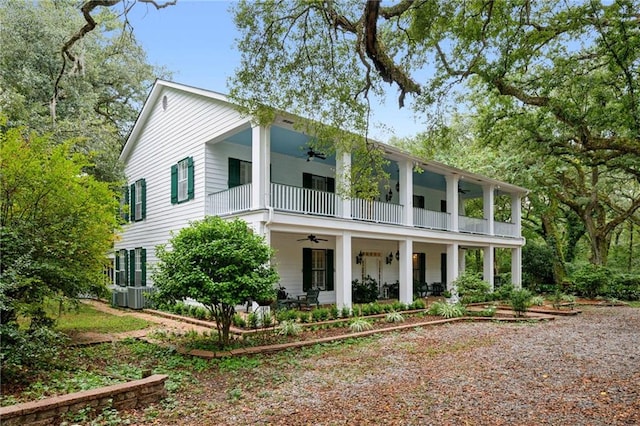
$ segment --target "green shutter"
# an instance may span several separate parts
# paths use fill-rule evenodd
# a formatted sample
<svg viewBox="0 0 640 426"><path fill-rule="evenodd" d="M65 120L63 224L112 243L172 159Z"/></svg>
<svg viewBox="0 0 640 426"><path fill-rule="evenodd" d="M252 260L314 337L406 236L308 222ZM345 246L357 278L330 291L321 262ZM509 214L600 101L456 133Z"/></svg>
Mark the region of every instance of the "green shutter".
<svg viewBox="0 0 640 426"><path fill-rule="evenodd" d="M312 287L312 249L308 248L303 248L303 291L309 291Z"/></svg>
<svg viewBox="0 0 640 426"><path fill-rule="evenodd" d="M228 158L228 188L236 187L240 185L240 160L233 158Z"/></svg>
<svg viewBox="0 0 640 426"><path fill-rule="evenodd" d="M124 268L124 273L123 275L124 279L122 283L121 281L121 285L124 286L128 285L129 273L129 255L128 257L129 252L125 249L121 250L124 254L125 263Z"/></svg>
<svg viewBox="0 0 640 426"><path fill-rule="evenodd" d="M125 185L123 189L124 195L124 207L125 207L121 213L125 221L129 221L130 198L129 193L129 187Z"/></svg>
<svg viewBox="0 0 640 426"><path fill-rule="evenodd" d="M141 281L140 285L145 286L146 286L146 249L142 248L141 251Z"/></svg>
<svg viewBox="0 0 640 426"><path fill-rule="evenodd" d="M426 267L426 254L424 253L418 253L419 263L419 282L421 285L425 283Z"/></svg>
<svg viewBox="0 0 640 426"><path fill-rule="evenodd" d="M194 162L192 157L187 158L188 170L188 183L187 181L188 189L188 195L187 199L193 199L195 194L194 187L195 182L194 181Z"/></svg>
<svg viewBox="0 0 640 426"><path fill-rule="evenodd" d="M334 291L334 250L330 249L326 249L326 290L329 291Z"/></svg>
<svg viewBox="0 0 640 426"><path fill-rule="evenodd" d="M119 251L115 251L115 284L117 285L121 285L120 282L120 260Z"/></svg>
<svg viewBox="0 0 640 426"><path fill-rule="evenodd" d="M136 199L136 194L135 183L130 185L130 204L129 202L130 208L130 215L131 221L136 221L135 209Z"/></svg>
<svg viewBox="0 0 640 426"><path fill-rule="evenodd" d="M136 285L135 278L135 249L133 249L129 251L129 284L130 286L134 286Z"/></svg>
<svg viewBox="0 0 640 426"><path fill-rule="evenodd" d="M331 177L327 177L327 191L331 193L335 193L335 179Z"/></svg>
<svg viewBox="0 0 640 426"><path fill-rule="evenodd" d="M178 168L177 164L171 166L171 203L175 205L178 201Z"/></svg>
<svg viewBox="0 0 640 426"><path fill-rule="evenodd" d="M312 174L308 173L303 173L303 188L311 189L312 187Z"/></svg>
<svg viewBox="0 0 640 426"><path fill-rule="evenodd" d="M141 219L145 219L146 217L146 180L142 178L141 187L141 196L142 200L141 213Z"/></svg>

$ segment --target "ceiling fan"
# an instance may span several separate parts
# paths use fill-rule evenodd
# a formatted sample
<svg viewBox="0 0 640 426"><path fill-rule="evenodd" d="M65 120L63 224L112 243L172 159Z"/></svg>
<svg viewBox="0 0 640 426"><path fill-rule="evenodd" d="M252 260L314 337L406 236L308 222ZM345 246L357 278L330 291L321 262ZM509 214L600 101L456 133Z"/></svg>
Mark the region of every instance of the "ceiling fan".
<svg viewBox="0 0 640 426"><path fill-rule="evenodd" d="M306 153L307 157L307 161L311 161L314 157L319 159L324 160L326 159L326 155L323 153L316 151L310 146L307 151Z"/></svg>
<svg viewBox="0 0 640 426"><path fill-rule="evenodd" d="M315 243L319 243L321 241L328 241L327 239L319 238L316 235L310 234L306 237L301 239L296 240L299 241L303 241L308 240Z"/></svg>
<svg viewBox="0 0 640 426"><path fill-rule="evenodd" d="M471 191L469 190L462 189L462 188L459 184L458 186L458 192L462 194L466 194L467 193Z"/></svg>

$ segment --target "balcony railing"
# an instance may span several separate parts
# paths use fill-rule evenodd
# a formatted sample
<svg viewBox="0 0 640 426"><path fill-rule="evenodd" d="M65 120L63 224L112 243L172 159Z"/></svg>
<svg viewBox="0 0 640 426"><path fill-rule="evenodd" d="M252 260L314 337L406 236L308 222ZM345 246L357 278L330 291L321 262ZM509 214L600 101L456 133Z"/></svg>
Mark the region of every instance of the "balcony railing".
<svg viewBox="0 0 640 426"><path fill-rule="evenodd" d="M517 226L513 223L509 223L494 221L494 234L497 236L515 237L519 237Z"/></svg>
<svg viewBox="0 0 640 426"><path fill-rule="evenodd" d="M428 210L420 208L414 208L413 210L414 226L433 229L448 230L450 229L450 214L445 212L440 212Z"/></svg>
<svg viewBox="0 0 640 426"><path fill-rule="evenodd" d="M353 219L383 223L398 224L402 224L402 212L403 206L396 204L360 199L355 198L351 200L351 211Z"/></svg>
<svg viewBox="0 0 640 426"><path fill-rule="evenodd" d="M488 221L485 219L474 218L463 216L459 216L459 229L461 232L465 232L481 234L488 234Z"/></svg>
<svg viewBox="0 0 640 426"><path fill-rule="evenodd" d="M338 203L336 194L328 192L273 183L271 185L271 204L274 209L284 211L313 214L327 216L334 216L340 214L339 207L340 203Z"/></svg>
<svg viewBox="0 0 640 426"><path fill-rule="evenodd" d="M270 206L276 210L296 213L338 217L342 217L342 199L337 195L333 193L274 183L270 184ZM207 198L207 214L214 215L224 215L237 213L251 210L252 184L248 184L210 194ZM351 218L357 220L393 224L403 224L403 205L354 198L350 200L351 206ZM413 208L413 222L414 227L444 230L451 230L451 213L433 211L420 208ZM482 234L488 234L489 228L488 220L463 216L459 216L459 231L464 232ZM494 235L505 237L520 237L516 224L494 221Z"/></svg>
<svg viewBox="0 0 640 426"><path fill-rule="evenodd" d="M249 210L251 206L251 184L246 184L211 194L207 198L207 212L211 215L218 215L231 214L243 211Z"/></svg>

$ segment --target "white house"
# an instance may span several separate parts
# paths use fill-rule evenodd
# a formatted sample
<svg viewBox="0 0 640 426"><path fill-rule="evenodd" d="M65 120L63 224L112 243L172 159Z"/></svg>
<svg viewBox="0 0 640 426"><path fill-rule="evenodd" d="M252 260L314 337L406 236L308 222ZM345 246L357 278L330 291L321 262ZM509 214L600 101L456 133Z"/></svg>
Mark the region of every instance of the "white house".
<svg viewBox="0 0 640 426"><path fill-rule="evenodd" d="M224 95L167 81L157 80L121 153L128 182L128 201L131 213L115 247L117 284L130 287L153 286L151 276L146 274L147 266L156 262L155 247L168 241L170 233L208 215L243 219L273 247L276 253L274 261L284 286L290 295L303 294L308 288L319 288L321 303L336 303L339 307L352 305L352 281L368 275L377 281L381 293L407 303L412 301L415 289L428 285L429 291L437 290L439 284L449 288L464 267L464 249L482 248L485 281L494 282L494 249L501 248L511 251L511 277L516 286L521 285L521 199L527 191L523 188L415 157L391 146L383 145L392 181L390 187L380 186L380 202L341 197L335 190L337 177L350 166L351 154L343 153L330 157L308 156L310 137L295 130L290 117L277 117L269 127L257 126L239 113ZM494 207L497 197L511 205L510 222L494 221ZM464 204L473 198L482 200L483 218L464 216Z"/></svg>

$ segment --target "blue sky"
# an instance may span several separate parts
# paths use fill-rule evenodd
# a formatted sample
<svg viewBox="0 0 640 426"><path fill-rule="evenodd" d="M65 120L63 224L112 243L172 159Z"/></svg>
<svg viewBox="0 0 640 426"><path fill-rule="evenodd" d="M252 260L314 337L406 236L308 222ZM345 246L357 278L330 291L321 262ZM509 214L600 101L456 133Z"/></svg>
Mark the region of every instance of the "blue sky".
<svg viewBox="0 0 640 426"><path fill-rule="evenodd" d="M135 36L145 49L150 63L164 66L173 73L173 81L228 94L227 81L240 64L240 53L235 49L234 40L240 36L235 27L232 14L233 2L221 0L179 0L176 5L160 10L138 3L131 11L128 18L134 29ZM413 112L408 108L398 109L395 90L392 90L385 104L374 106L374 121L378 120L393 128L395 135L400 137L415 135L422 127L415 122ZM373 137L383 142L387 141L392 134L375 126L370 130Z"/></svg>

